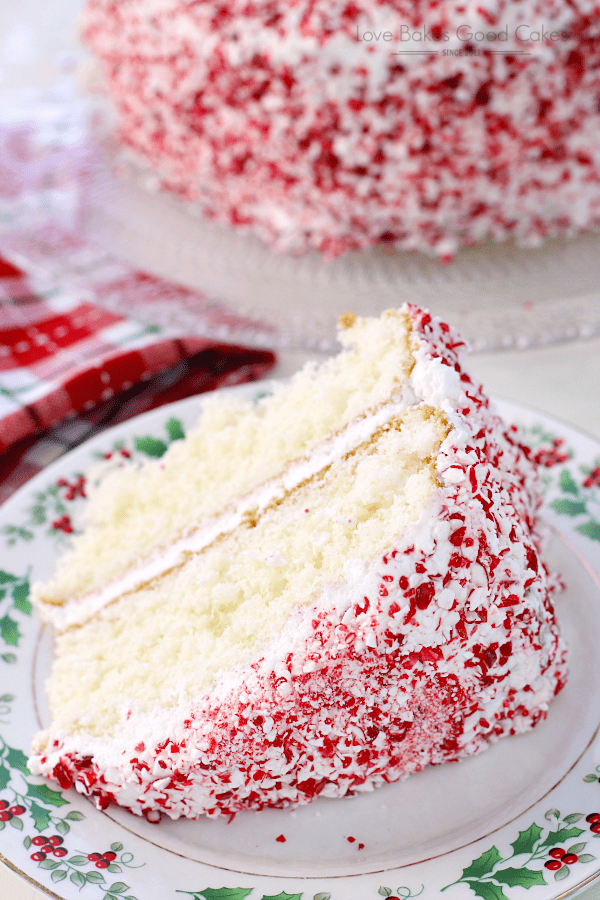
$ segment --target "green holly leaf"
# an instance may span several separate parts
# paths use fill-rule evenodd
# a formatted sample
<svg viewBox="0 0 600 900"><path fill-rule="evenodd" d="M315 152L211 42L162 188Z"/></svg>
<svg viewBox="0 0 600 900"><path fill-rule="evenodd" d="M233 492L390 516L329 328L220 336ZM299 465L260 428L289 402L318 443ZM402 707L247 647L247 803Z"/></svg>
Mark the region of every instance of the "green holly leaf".
<svg viewBox="0 0 600 900"><path fill-rule="evenodd" d="M534 822L529 828L524 831L520 831L518 838L511 844L515 856L526 853L529 854L533 852L534 848L542 833L542 829Z"/></svg>
<svg viewBox="0 0 600 900"><path fill-rule="evenodd" d="M591 520L576 527L577 531L593 540L600 541L600 523L593 520Z"/></svg>
<svg viewBox="0 0 600 900"><path fill-rule="evenodd" d="M30 806L29 812L34 820L34 827L38 832L42 832L48 828L51 823L50 814L48 810L40 806L34 801L33 801Z"/></svg>
<svg viewBox="0 0 600 900"><path fill-rule="evenodd" d="M28 758L20 749L8 747L8 752L6 755L6 759L10 767L20 771L27 776L31 774L27 766L27 760Z"/></svg>
<svg viewBox="0 0 600 900"><path fill-rule="evenodd" d="M550 832L540 846L543 847L550 847L559 846L564 842L572 838L577 837L583 833L583 830L575 827L570 828L560 828L554 832Z"/></svg>
<svg viewBox="0 0 600 900"><path fill-rule="evenodd" d="M586 845L586 842L579 842L566 849L566 854L574 854L579 855Z"/></svg>
<svg viewBox="0 0 600 900"><path fill-rule="evenodd" d="M240 888L227 888L226 887L218 889L207 888L198 892L198 894L206 900L243 900L252 892L253 888L248 889Z"/></svg>
<svg viewBox="0 0 600 900"><path fill-rule="evenodd" d="M55 827L59 834L64 835L70 831L70 827L68 823L62 820L58 820Z"/></svg>
<svg viewBox="0 0 600 900"><path fill-rule="evenodd" d="M508 867L504 869L498 870L494 873L495 880L501 883L510 886L521 886L525 888L529 888L535 885L545 885L546 883L542 872L538 870L534 870L523 867L521 868Z"/></svg>
<svg viewBox="0 0 600 900"><path fill-rule="evenodd" d="M556 881L560 881L567 877L570 873L570 870L568 866L564 866L555 872L554 877Z"/></svg>
<svg viewBox="0 0 600 900"><path fill-rule="evenodd" d="M383 886L379 888L378 892L381 896L386 897L390 897L392 892L390 888L384 887Z"/></svg>
<svg viewBox="0 0 600 900"><path fill-rule="evenodd" d="M77 872L72 872L70 875L71 882L81 889L86 883L86 879L81 873Z"/></svg>
<svg viewBox="0 0 600 900"><path fill-rule="evenodd" d="M483 900L508 900L501 887L495 883L483 881L467 881L468 886L472 889L475 894Z"/></svg>
<svg viewBox="0 0 600 900"><path fill-rule="evenodd" d="M66 870L62 869L57 869L51 873L51 877L52 881L56 883L66 878L68 874Z"/></svg>
<svg viewBox="0 0 600 900"><path fill-rule="evenodd" d="M0 763L0 791L5 789L9 783L11 779L11 772L4 765Z"/></svg>
<svg viewBox="0 0 600 900"><path fill-rule="evenodd" d="M598 780L598 776L591 774L589 774L583 777L584 782L590 783L594 782Z"/></svg>
<svg viewBox="0 0 600 900"><path fill-rule="evenodd" d="M31 509L31 524L35 525L39 525L44 524L47 520L46 512L44 507L40 504L35 504Z"/></svg>
<svg viewBox="0 0 600 900"><path fill-rule="evenodd" d="M16 663L17 659L16 655L13 653L9 652L9 653L2 654L0 658L5 662L9 664L13 664Z"/></svg>
<svg viewBox="0 0 600 900"><path fill-rule="evenodd" d="M593 860L597 858L591 854L588 853L584 854L580 854L578 857L578 862L585 863L593 861Z"/></svg>
<svg viewBox="0 0 600 900"><path fill-rule="evenodd" d="M302 895L297 893L293 894L289 894L284 891L277 895L263 896L262 900L302 900Z"/></svg>
<svg viewBox="0 0 600 900"><path fill-rule="evenodd" d="M15 585L12 590L12 595L14 607L25 615L30 615L32 611L33 607L29 600L30 586L28 579Z"/></svg>
<svg viewBox="0 0 600 900"><path fill-rule="evenodd" d="M584 815L581 813L575 813L565 816L563 821L569 824L573 824L582 819Z"/></svg>
<svg viewBox="0 0 600 900"><path fill-rule="evenodd" d="M318 892L320 893L315 894L313 898L313 900L331 900L331 894L327 892ZM390 896L391 892L390 890L390 894L384 896ZM380 891L378 892L381 892L381 888Z"/></svg>
<svg viewBox="0 0 600 900"><path fill-rule="evenodd" d="M478 858L471 863L471 865L464 869L462 875L462 879L479 878L491 873L493 869L502 858L496 847L492 846L489 850L485 852Z"/></svg>
<svg viewBox="0 0 600 900"><path fill-rule="evenodd" d="M159 458L163 456L167 449L167 444L160 440L153 438L149 436L139 438L135 438L135 446L137 450L153 458Z"/></svg>
<svg viewBox="0 0 600 900"><path fill-rule="evenodd" d="M0 570L0 584L2 584L19 581L17 577L4 571L5 570Z"/></svg>
<svg viewBox="0 0 600 900"><path fill-rule="evenodd" d="M18 830L23 830L23 820L19 817L15 816L9 820L9 824L14 828Z"/></svg>
<svg viewBox="0 0 600 900"><path fill-rule="evenodd" d="M560 484L563 491L569 493L576 495L578 494L578 488L576 483L569 472L566 470L562 470L560 477Z"/></svg>
<svg viewBox="0 0 600 900"><path fill-rule="evenodd" d="M38 799L45 804L57 807L68 804L70 802L63 798L61 793L53 790L44 784L39 785L28 783L27 795Z"/></svg>
<svg viewBox="0 0 600 900"><path fill-rule="evenodd" d="M166 424L166 429L170 439L172 441L180 440L185 438L185 433L181 421L175 418L171 418Z"/></svg>
<svg viewBox="0 0 600 900"><path fill-rule="evenodd" d="M0 831L4 830L6 823L4 821L0 821Z"/></svg>
<svg viewBox="0 0 600 900"><path fill-rule="evenodd" d="M549 505L558 513L567 515L572 517L586 512L586 504L582 502L568 499L556 499Z"/></svg>
<svg viewBox="0 0 600 900"><path fill-rule="evenodd" d="M31 847L32 843L30 836L26 836L23 841L23 846L24 844L25 849L29 849Z"/></svg>
<svg viewBox="0 0 600 900"><path fill-rule="evenodd" d="M70 858L66 861L75 866L84 866L87 862L87 857L82 855L76 855Z"/></svg>
<svg viewBox="0 0 600 900"><path fill-rule="evenodd" d="M122 872L122 867L119 865L115 863L110 863L107 868L107 871L111 873L112 874L114 874Z"/></svg>
<svg viewBox="0 0 600 900"><path fill-rule="evenodd" d="M17 623L7 614L0 621L0 635L3 641L9 646L18 646L18 642L21 636Z"/></svg>
<svg viewBox="0 0 600 900"><path fill-rule="evenodd" d="M84 814L78 811L74 810L68 813L65 817L67 820L74 821L80 821L85 818Z"/></svg>
<svg viewBox="0 0 600 900"><path fill-rule="evenodd" d="M5 703L11 703L15 698L15 696L7 693L0 696L0 702Z"/></svg>
<svg viewBox="0 0 600 900"><path fill-rule="evenodd" d="M97 884L105 882L104 876L100 872L96 872L92 871L93 872L89 872L85 875L87 883L88 882Z"/></svg>
<svg viewBox="0 0 600 900"><path fill-rule="evenodd" d="M127 890L129 886L122 882L115 882L107 889L111 892L117 894L122 893Z"/></svg>
<svg viewBox="0 0 600 900"><path fill-rule="evenodd" d="M110 845L110 849L114 852L117 853L123 850L123 844L119 842L115 842Z"/></svg>

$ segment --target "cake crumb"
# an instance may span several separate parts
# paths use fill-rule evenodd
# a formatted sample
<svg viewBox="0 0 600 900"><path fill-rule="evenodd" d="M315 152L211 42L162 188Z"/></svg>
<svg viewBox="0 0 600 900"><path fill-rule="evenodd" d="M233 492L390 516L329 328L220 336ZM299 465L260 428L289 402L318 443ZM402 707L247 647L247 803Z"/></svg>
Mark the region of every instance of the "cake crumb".
<svg viewBox="0 0 600 900"><path fill-rule="evenodd" d="M280 834L276 839L276 841L282 843L286 842L286 837L282 834Z"/></svg>
<svg viewBox="0 0 600 900"><path fill-rule="evenodd" d="M340 314L338 322L340 329L347 329L353 326L357 318L356 314L350 312Z"/></svg>

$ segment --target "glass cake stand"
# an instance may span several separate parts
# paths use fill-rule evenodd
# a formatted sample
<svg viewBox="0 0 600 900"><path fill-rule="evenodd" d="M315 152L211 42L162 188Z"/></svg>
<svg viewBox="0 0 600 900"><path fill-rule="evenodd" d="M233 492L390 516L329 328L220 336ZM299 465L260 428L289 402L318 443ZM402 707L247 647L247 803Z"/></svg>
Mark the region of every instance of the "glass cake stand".
<svg viewBox="0 0 600 900"><path fill-rule="evenodd" d="M316 252L300 257L284 256L264 246L257 239L206 221L189 205L158 189L157 179L117 154L102 157L91 177L84 218L84 234L144 270L200 290L252 322L226 336L283 348L329 352L335 344L335 329L339 314L349 311L369 315L406 302L420 304L453 322L475 350L521 349L600 335L600 233L591 233L567 239L551 239L540 247L522 248L510 243L488 243L464 250L448 265L421 253L398 252L383 246L326 262ZM135 314L155 323L206 333L206 324L191 302L171 308L151 303Z"/></svg>

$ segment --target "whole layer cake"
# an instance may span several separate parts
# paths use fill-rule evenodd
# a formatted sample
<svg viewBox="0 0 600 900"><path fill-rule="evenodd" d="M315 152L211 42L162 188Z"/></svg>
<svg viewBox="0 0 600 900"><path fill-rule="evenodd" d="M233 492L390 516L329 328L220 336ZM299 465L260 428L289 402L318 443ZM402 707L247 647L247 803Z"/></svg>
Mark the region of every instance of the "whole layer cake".
<svg viewBox="0 0 600 900"><path fill-rule="evenodd" d="M527 731L543 718L566 678L566 654L550 599L554 584L541 557L536 515L540 503L535 467L514 433L496 417L481 389L462 368L463 343L451 327L415 307L405 307L374 320L343 316L342 352L319 366L311 365L253 403L230 391L205 399L199 425L158 460L110 472L90 495L86 527L62 558L53 579L34 588L36 606L57 631L56 657L48 685L52 723L35 741L30 768L93 797L102 809L112 801L151 818L208 815L297 804L364 791L436 764L477 753L501 737Z"/></svg>
<svg viewBox="0 0 600 900"><path fill-rule="evenodd" d="M89 0L84 22L84 38L101 64L103 83L114 104L119 139L165 188L192 202L209 219L256 234L279 250L299 253L314 248L329 256L383 242L451 257L459 246L491 237L533 244L548 236L571 234L600 224L600 8L595 0L544 0L437 3L432 0L292 0L283 4L267 0L203 0Z"/></svg>

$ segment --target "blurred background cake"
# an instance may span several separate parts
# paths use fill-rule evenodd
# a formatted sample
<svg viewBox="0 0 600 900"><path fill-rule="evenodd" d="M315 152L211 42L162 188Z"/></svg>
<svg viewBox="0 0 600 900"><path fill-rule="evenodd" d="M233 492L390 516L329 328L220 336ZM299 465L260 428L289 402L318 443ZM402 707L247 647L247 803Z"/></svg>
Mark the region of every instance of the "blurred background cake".
<svg viewBox="0 0 600 900"><path fill-rule="evenodd" d="M535 245L548 236L574 234L600 222L600 41L597 4L546 0L440 3L399 0L299 0L283 3L261 0L190 2L183 0L90 0L85 11L83 38L101 64L103 85L114 104L119 139L174 195L192 201L206 218L256 235L277 249L299 254L313 248L329 257L383 243L451 258L460 245L514 236L519 243Z"/></svg>

